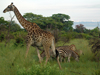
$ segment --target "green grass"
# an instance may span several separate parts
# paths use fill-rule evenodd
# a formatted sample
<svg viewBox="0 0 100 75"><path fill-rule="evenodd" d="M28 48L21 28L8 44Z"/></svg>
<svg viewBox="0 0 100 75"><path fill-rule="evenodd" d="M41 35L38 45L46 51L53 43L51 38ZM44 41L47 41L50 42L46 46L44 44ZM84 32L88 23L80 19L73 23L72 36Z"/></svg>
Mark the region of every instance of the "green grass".
<svg viewBox="0 0 100 75"><path fill-rule="evenodd" d="M53 60L50 60L46 66L44 65L45 61L42 62L42 64L39 64L38 56L37 55L36 51L34 47L31 47L29 51L28 56L25 60L24 56L25 57L26 48L25 46L23 47L19 47L21 46L16 47L13 45L13 41L9 42L9 43L6 48L4 45L6 44L4 42L0 43L0 75L99 75L100 73L100 64L97 64L99 63L92 60L91 62L92 57L93 59L93 54L91 52L91 48L88 44L88 40L82 39L75 39L73 40L72 40L68 43L65 44L68 45L75 44L77 48L77 49L81 49L84 53L84 55L80 56L80 61L78 62L74 61L74 60L69 63L65 62L61 63L61 65L63 69L61 71L58 66L57 61ZM63 44L63 42L59 42L55 45L58 46L62 46Z"/></svg>

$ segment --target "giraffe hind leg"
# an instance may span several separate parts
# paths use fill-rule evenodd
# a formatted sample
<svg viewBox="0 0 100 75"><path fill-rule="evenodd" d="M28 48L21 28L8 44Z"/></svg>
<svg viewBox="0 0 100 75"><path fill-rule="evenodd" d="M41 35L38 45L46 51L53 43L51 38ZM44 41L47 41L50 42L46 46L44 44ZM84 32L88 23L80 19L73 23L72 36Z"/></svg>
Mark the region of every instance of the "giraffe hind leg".
<svg viewBox="0 0 100 75"><path fill-rule="evenodd" d="M40 53L38 48L36 47L37 52L39 60L40 64L41 62L41 58Z"/></svg>
<svg viewBox="0 0 100 75"><path fill-rule="evenodd" d="M45 53L46 57L45 65L46 65L50 57L49 50L50 47L48 46L44 46Z"/></svg>

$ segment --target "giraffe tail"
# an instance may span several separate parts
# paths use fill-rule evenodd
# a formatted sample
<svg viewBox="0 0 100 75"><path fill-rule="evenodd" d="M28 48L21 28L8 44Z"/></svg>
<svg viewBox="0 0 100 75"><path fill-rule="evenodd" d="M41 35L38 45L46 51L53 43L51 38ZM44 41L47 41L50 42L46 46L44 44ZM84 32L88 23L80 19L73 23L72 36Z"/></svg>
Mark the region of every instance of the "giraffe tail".
<svg viewBox="0 0 100 75"><path fill-rule="evenodd" d="M56 50L58 49L55 50L56 54L56 59L59 55L59 52Z"/></svg>

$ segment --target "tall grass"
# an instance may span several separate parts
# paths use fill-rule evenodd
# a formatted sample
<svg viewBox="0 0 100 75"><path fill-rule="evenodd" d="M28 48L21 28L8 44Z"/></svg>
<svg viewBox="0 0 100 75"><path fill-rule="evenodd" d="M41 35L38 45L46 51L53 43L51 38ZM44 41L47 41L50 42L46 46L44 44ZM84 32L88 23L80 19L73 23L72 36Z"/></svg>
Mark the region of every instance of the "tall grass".
<svg viewBox="0 0 100 75"><path fill-rule="evenodd" d="M0 75L99 75L100 65L97 63L99 62L91 61L93 55L91 51L91 47L88 44L88 40L82 39L75 39L73 40L72 40L68 43L65 44L68 45L75 44L77 48L77 49L81 49L84 53L84 55L80 56L80 60L81 61L77 62L73 60L72 59L70 63L65 62L61 63L61 65L63 69L64 70L60 70L58 66L57 61L53 60L50 60L46 66L45 65L45 61L42 62L42 64L39 64L38 56L37 55L36 51L34 47L31 47L28 54L28 57L25 59L26 46L20 47L22 46L15 47L13 44L14 41L10 41L8 45L5 48L4 44L5 44L4 42L0 43ZM64 43L59 41L56 45L57 46L62 46L63 44Z"/></svg>

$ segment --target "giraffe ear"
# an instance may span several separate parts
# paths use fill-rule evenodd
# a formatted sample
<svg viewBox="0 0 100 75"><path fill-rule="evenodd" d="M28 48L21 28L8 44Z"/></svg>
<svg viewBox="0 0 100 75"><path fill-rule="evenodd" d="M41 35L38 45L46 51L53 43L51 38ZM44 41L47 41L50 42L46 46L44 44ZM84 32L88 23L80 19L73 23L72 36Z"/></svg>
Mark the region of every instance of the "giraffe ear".
<svg viewBox="0 0 100 75"><path fill-rule="evenodd" d="M13 5L13 2L10 4Z"/></svg>

